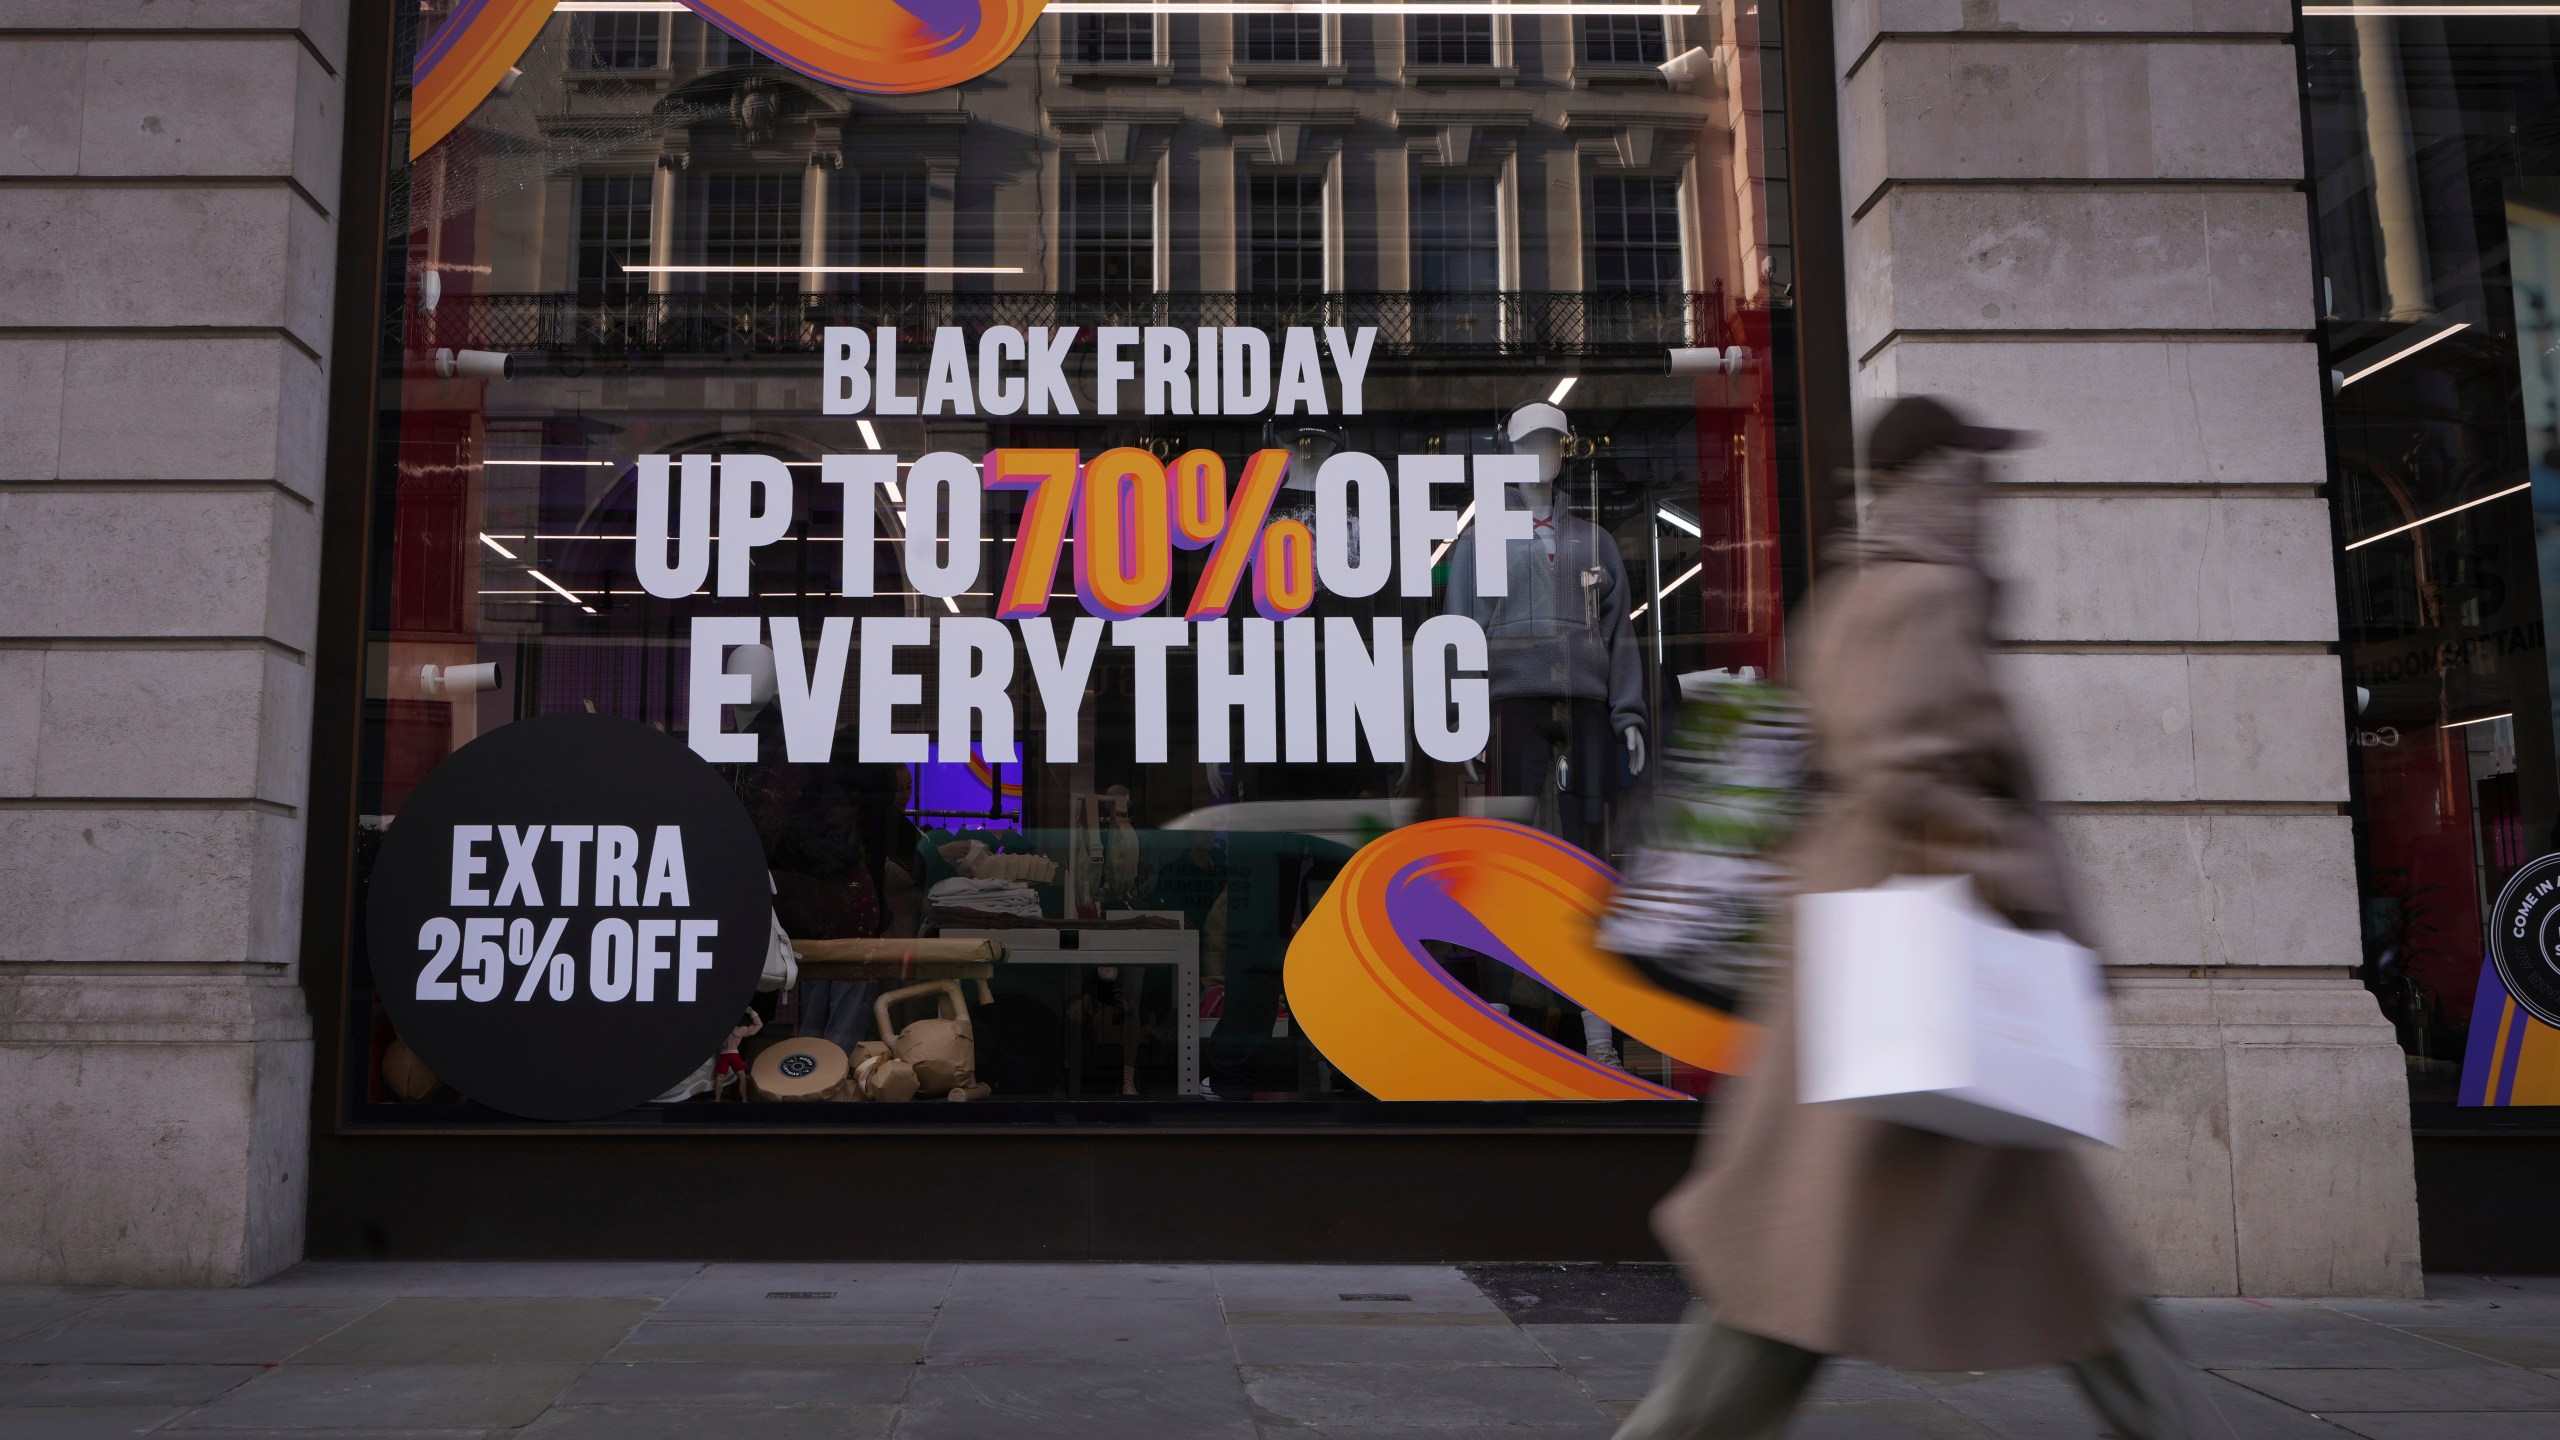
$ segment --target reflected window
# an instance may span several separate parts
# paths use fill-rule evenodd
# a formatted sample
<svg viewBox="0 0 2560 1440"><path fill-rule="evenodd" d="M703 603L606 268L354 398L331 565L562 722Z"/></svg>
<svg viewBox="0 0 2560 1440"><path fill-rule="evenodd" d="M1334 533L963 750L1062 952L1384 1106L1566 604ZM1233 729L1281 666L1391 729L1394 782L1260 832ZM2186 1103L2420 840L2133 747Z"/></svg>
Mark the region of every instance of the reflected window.
<svg viewBox="0 0 2560 1440"><path fill-rule="evenodd" d="M1664 20L1657 16L1601 15L1580 17L1576 21L1581 63L1594 66L1654 66L1667 60Z"/></svg>
<svg viewBox="0 0 2560 1440"><path fill-rule="evenodd" d="M1603 176L1592 182L1590 225L1593 287L1601 291L1668 292L1682 288L1679 185L1677 177Z"/></svg>
<svg viewBox="0 0 2560 1440"><path fill-rule="evenodd" d="M1319 64L1323 62L1323 23L1320 16L1251 14L1240 17L1239 59L1255 64Z"/></svg>
<svg viewBox="0 0 2560 1440"><path fill-rule="evenodd" d="M1074 186L1072 271L1073 287L1078 293L1104 295L1145 293L1155 288L1154 215L1154 181L1149 174L1105 174L1077 175Z"/></svg>
<svg viewBox="0 0 2560 1440"><path fill-rule="evenodd" d="M1155 61L1155 25L1153 17L1144 11L1106 14L1079 14L1068 17L1073 23L1070 54L1075 62L1088 65L1152 65Z"/></svg>
<svg viewBox="0 0 2560 1440"><path fill-rule="evenodd" d="M1318 175L1263 174L1251 177L1248 189L1249 244L1247 270L1249 288L1259 294L1299 294L1321 291L1325 282L1325 231L1324 180Z"/></svg>
<svg viewBox="0 0 2560 1440"><path fill-rule="evenodd" d="M648 292L648 275L630 273L624 267L648 263L652 228L652 175L582 176L578 191L577 293L583 300L625 300Z"/></svg>
<svg viewBox="0 0 2560 1440"><path fill-rule="evenodd" d="M605 12L575 14L571 42L573 66L591 70L650 70L660 67L663 41L663 17L657 13Z"/></svg>
<svg viewBox="0 0 2560 1440"><path fill-rule="evenodd" d="M868 171L850 170L835 176L829 203L828 264L834 266L899 267L917 271L927 263L927 176L919 170ZM872 291L922 289L922 273L836 275L836 288Z"/></svg>
<svg viewBox="0 0 2560 1440"><path fill-rule="evenodd" d="M703 263L717 268L706 276L706 288L715 293L767 296L798 291L801 277L778 269L802 264L802 178L799 174L735 173L707 175L703 187Z"/></svg>
<svg viewBox="0 0 2560 1440"><path fill-rule="evenodd" d="M1409 58L1412 65L1430 67L1488 67L1494 64L1494 21L1491 15L1418 15L1410 18Z"/></svg>

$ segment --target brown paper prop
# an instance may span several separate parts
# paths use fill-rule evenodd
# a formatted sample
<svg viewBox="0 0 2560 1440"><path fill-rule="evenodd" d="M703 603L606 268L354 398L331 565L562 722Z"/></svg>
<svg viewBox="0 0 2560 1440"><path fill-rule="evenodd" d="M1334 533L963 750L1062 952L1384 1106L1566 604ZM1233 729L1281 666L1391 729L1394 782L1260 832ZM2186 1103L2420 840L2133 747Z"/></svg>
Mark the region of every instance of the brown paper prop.
<svg viewBox="0 0 2560 1440"><path fill-rule="evenodd" d="M405 1101L422 1101L431 1096L441 1083L404 1042L395 1038L384 1054L380 1066L381 1079L390 1093Z"/></svg>
<svg viewBox="0 0 2560 1440"><path fill-rule="evenodd" d="M772 1101L805 1101L831 1098L850 1072L846 1052L831 1042L815 1037L797 1037L763 1049L751 1064L750 1071L753 1092L757 1099Z"/></svg>
<svg viewBox="0 0 2560 1440"><path fill-rule="evenodd" d="M918 1093L918 1080L913 1066L889 1055L884 1050L858 1060L847 1086L851 1093L846 1098L899 1102L910 1100Z"/></svg>
<svg viewBox="0 0 2560 1440"><path fill-rule="evenodd" d="M976 1084L974 1030L959 983L945 979L902 988L882 995L874 1005L878 1031L897 1058L913 1066L921 1090L944 1095ZM893 1008L904 1001L929 997L937 1000L937 1016L896 1027L892 1017Z"/></svg>

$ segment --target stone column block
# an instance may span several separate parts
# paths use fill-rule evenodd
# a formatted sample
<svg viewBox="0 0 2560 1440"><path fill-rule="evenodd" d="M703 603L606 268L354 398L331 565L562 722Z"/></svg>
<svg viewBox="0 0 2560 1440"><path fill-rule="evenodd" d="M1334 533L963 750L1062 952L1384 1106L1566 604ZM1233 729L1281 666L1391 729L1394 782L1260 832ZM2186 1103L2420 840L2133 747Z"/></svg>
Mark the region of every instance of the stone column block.
<svg viewBox="0 0 2560 1440"><path fill-rule="evenodd" d="M320 499L325 461L326 373L318 361L282 337L158 338L85 338L68 343L62 392L58 478L81 480L274 480L312 504Z"/></svg>
<svg viewBox="0 0 2560 1440"><path fill-rule="evenodd" d="M298 940L303 833L299 818L245 802L157 807L103 801L80 807L16 808L0 804L0 845L8 856L9 904L0 907L0 953L10 963L82 961L159 965L290 965Z"/></svg>
<svg viewBox="0 0 2560 1440"><path fill-rule="evenodd" d="M1849 228L1847 248L1853 354L1863 358L1896 333L2043 330L2305 330L2312 320L2310 245L2304 199L2290 190L2119 187L2010 189L1914 184L1894 187Z"/></svg>
<svg viewBox="0 0 2560 1440"><path fill-rule="evenodd" d="M307 650L314 621L319 534L318 515L300 501L265 486L167 492L69 490L0 492L0 635L31 638L131 636L265 637Z"/></svg>
<svg viewBox="0 0 2560 1440"><path fill-rule="evenodd" d="M2161 494L2108 495L2066 490L2041 495L2010 490L1993 501L1993 567L2003 580L1998 634L2019 642L2328 642L2336 635L2327 504L2316 497Z"/></svg>
<svg viewBox="0 0 2560 1440"><path fill-rule="evenodd" d="M2091 941L2113 964L2169 966L2315 966L2340 975L2361 960L2351 834L2347 817L2332 813L2238 813L2196 809L2153 810L2094 806L2070 808L2056 817L2056 830L2072 869Z"/></svg>
<svg viewBox="0 0 2560 1440"><path fill-rule="evenodd" d="M2298 178L2303 164L2293 51L2279 44L2049 40L2025 43L2009 38L1894 45L1882 48L1846 80L1840 102L1846 209L1854 216L1887 184L1933 180L2199 179L2281 181Z"/></svg>
<svg viewBox="0 0 2560 1440"><path fill-rule="evenodd" d="M327 217L280 181L264 186L14 186L0 190L0 327L51 329L113 327L278 329L290 333L312 354L325 348L334 254Z"/></svg>
<svg viewBox="0 0 2560 1440"><path fill-rule="evenodd" d="M71 798L198 798L253 799L299 808L303 797L309 709L308 672L301 660L255 644L226 649L56 649L44 655L36 795Z"/></svg>
<svg viewBox="0 0 2560 1440"><path fill-rule="evenodd" d="M1989 335L1899 339L1875 354L1856 374L1858 404L1870 412L1887 397L1909 393L1939 393L1997 422L2036 430L2038 445L2000 457L1996 472L2003 481L2105 485L2222 484L2320 485L2327 479L2323 450L2300 443L2321 426L2317 348L2302 340L2086 340L2075 337Z"/></svg>

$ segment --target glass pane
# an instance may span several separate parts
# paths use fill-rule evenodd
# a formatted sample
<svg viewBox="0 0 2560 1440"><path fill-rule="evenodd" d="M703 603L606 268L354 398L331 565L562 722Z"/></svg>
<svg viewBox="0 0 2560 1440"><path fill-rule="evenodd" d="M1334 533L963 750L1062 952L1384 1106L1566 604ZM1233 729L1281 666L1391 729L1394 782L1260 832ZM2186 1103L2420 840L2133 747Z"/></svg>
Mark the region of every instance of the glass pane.
<svg viewBox="0 0 2560 1440"><path fill-rule="evenodd" d="M1682 675L1784 661L1779 615L1802 563L1794 526L1792 318L1770 19L1746 3L1634 17L1540 15L1490 3L1468 13L1050 14L975 74L876 73L790 34L724 33L681 7L554 16L513 63L521 78L448 107L432 64L398 111L427 143L392 157L358 854L369 858L459 749L539 716L609 716L680 740L739 802L799 969L758 991L742 1062L822 1043L856 1060L887 1040L878 1003L902 981L955 979L971 1015L980 1102L946 1108L957 1123L1049 1120L1065 1106L1352 1120L1404 1101L1587 1099L1682 1124L1725 1053L1655 1048L1640 1001L1590 998L1609 963L1582 938L1529 944L1512 925L1553 925L1636 844ZM349 958L347 1105L367 1125L505 1122L412 1066L363 948ZM1340 1018L1394 1004L1353 962L1374 952L1476 1041L1362 1041ZM1456 876L1509 856L1539 883L1428 913L1384 905L1392 858ZM1617 84L1596 121L1579 64L1646 66L1702 46L1735 55L1718 87ZM749 1125L774 1112L709 1097L723 1071L706 1052L696 1079L611 1124ZM807 1123L879 1124L890 1112L846 1094L792 1112ZM564 969L559 1025L612 1025ZM994 938L999 958L913 948Z"/></svg>
<svg viewBox="0 0 2560 1440"><path fill-rule="evenodd" d="M2435 1124L2479 1117L2479 1107L2560 1103L2560 1031L2518 1003L2531 997L2503 982L2492 952L2529 938L2504 890L2527 864L2560 848L2547 616L2560 588L2560 385L2554 384L2554 299L2560 290L2560 29L2546 18L2467 16L2408 21L2376 15L2305 20L2324 334L2330 352L2337 558L2357 781L2365 979L2400 1033L2415 1099Z"/></svg>

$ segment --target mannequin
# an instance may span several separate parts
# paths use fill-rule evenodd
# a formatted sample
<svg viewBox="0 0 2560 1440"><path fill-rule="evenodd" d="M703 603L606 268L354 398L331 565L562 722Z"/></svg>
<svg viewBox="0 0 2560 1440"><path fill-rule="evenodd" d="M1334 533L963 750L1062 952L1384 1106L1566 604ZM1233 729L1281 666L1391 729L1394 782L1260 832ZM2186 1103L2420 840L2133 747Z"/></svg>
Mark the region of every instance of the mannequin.
<svg viewBox="0 0 2560 1440"><path fill-rule="evenodd" d="M1570 428L1565 413L1552 404L1532 403L1512 412L1504 431L1515 452L1537 457L1538 482L1515 487L1533 517L1532 539L1507 547L1507 595L1485 596L1478 582L1472 538L1451 548L1446 610L1475 618L1488 634L1493 725L1487 753L1494 793L1537 798L1536 826L1605 859L1620 754L1629 777L1642 774L1647 761L1647 719L1641 653L1631 621L1632 590L1614 536L1566 507L1558 490ZM1587 1053L1605 1063L1617 1063L1612 1031L1597 1015L1584 1014Z"/></svg>
<svg viewBox="0 0 2560 1440"><path fill-rule="evenodd" d="M1513 412L1505 428L1515 451L1538 458L1539 481L1518 488L1535 520L1534 539L1511 547L1508 596L1490 597L1478 593L1472 542L1453 546L1445 609L1471 615L1485 626L1491 643L1491 695L1498 708L1515 701L1602 702L1607 726L1616 733L1630 775L1641 775L1648 757L1640 653L1628 615L1630 587L1613 537L1563 507L1558 489L1570 427L1564 413L1552 404L1532 403ZM1547 738L1559 747L1557 789L1597 796L1603 776L1574 777L1569 734ZM1607 842L1588 812L1545 827L1597 854ZM1576 703L1573 715L1549 717L1586 730L1593 719L1586 703Z"/></svg>

